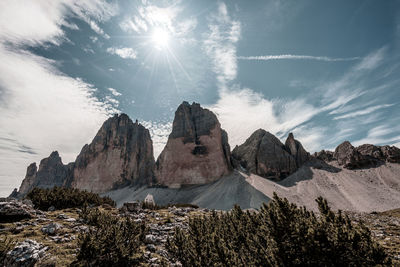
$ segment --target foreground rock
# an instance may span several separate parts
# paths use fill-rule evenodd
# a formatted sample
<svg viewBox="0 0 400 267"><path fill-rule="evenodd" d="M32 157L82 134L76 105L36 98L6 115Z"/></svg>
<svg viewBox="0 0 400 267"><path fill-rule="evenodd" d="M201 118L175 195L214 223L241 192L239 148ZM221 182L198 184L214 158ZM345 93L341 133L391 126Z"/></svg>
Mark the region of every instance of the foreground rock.
<svg viewBox="0 0 400 267"><path fill-rule="evenodd" d="M215 114L196 103L190 104L184 101L178 108L175 115L172 132L169 137L166 146L158 158L156 165L156 175L158 183L172 187L191 184L203 184L215 181L228 174L232 171L232 166L230 160L230 149L226 132L222 130L219 122Z"/></svg>
<svg viewBox="0 0 400 267"><path fill-rule="evenodd" d="M40 259L44 257L47 249L44 245L34 240L26 239L26 240L17 244L14 249L7 253L6 260L5 258L4 266L21 267L27 267L34 266Z"/></svg>
<svg viewBox="0 0 400 267"><path fill-rule="evenodd" d="M121 114L113 117L107 120L100 129L90 145L85 145L75 161L75 166L71 186L76 188L88 190L97 193L103 192L126 185L139 185L152 184L154 178L153 169L154 165L153 148L152 141L148 130L143 126L137 122L133 123L129 117L125 114Z"/></svg>
<svg viewBox="0 0 400 267"><path fill-rule="evenodd" d="M250 172L272 180L281 180L293 173L302 165L309 160L309 153L302 147L301 143L294 139L293 133L290 133L286 141L286 145L282 144L279 139L270 133L262 129L259 129L252 134L242 145L236 147L232 152L232 156L237 165L241 166Z"/></svg>
<svg viewBox="0 0 400 267"><path fill-rule="evenodd" d="M29 219L35 216L36 212L29 201L6 200L0 202L0 223L3 222L13 222L25 219Z"/></svg>

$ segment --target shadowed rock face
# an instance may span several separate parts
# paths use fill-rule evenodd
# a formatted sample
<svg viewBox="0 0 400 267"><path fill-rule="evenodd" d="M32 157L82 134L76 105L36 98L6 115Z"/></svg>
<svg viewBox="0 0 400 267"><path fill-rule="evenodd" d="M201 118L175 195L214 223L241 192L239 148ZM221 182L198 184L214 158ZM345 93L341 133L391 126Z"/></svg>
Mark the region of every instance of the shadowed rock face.
<svg viewBox="0 0 400 267"><path fill-rule="evenodd" d="M171 187L190 184L202 184L214 181L225 175L229 174L232 170L230 159L230 149L226 132L222 130L216 116L211 111L204 109L197 103L190 104L184 101L178 108L175 115L172 132L169 137L166 146L158 158L156 166L156 171L157 182Z"/></svg>
<svg viewBox="0 0 400 267"><path fill-rule="evenodd" d="M296 160L297 167L301 167L304 163L310 159L310 154L304 149L302 145L298 140L294 139L293 133L289 133L288 137L285 143L285 147Z"/></svg>
<svg viewBox="0 0 400 267"><path fill-rule="evenodd" d="M297 170L297 168L309 159L309 153L305 151L300 142L294 139L293 134L290 134L286 141L286 145L283 145L278 138L262 129L259 129L252 134L242 145L238 146L232 151L232 155L234 162L239 163L244 168L251 172L266 178L274 180L280 180L285 178Z"/></svg>
<svg viewBox="0 0 400 267"><path fill-rule="evenodd" d="M97 193L101 193L125 185L137 185L152 184L154 177L153 171L154 165L153 148L151 138L148 130L140 124L132 122L126 114L121 114L108 119L100 129L90 145L84 145L81 152L76 159L71 186L76 188L89 190Z"/></svg>
<svg viewBox="0 0 400 267"><path fill-rule="evenodd" d="M37 170L36 162L28 166L26 176L21 185L19 190L19 194L24 195L28 193L34 187L49 188L56 186L64 186L66 180L72 176L72 172L73 164L64 165L57 151L53 151L48 158L42 159L39 166L39 170Z"/></svg>

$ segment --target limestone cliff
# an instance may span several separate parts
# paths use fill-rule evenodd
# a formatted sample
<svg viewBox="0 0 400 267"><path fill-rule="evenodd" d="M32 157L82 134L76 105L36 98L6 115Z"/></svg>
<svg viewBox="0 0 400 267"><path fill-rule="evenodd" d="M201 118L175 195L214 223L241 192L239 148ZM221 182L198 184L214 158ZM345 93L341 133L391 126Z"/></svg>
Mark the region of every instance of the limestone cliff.
<svg viewBox="0 0 400 267"><path fill-rule="evenodd" d="M230 149L226 132L222 130L219 122L216 116L209 110L202 108L198 103L193 103L183 102L177 109L173 123L173 128L166 145L159 157L156 164L156 172L157 182L171 187L192 184L202 184L212 182L231 172L232 168L230 157Z"/></svg>
<svg viewBox="0 0 400 267"><path fill-rule="evenodd" d="M154 164L153 147L151 138L148 130L143 126L137 122L133 123L129 117L125 114L120 114L108 119L102 126L93 140L91 144L84 146L76 159L71 186L76 188L89 190L97 193L101 193L117 187L128 185L138 185L153 184L154 176L153 172Z"/></svg>
<svg viewBox="0 0 400 267"><path fill-rule="evenodd" d="M66 182L72 175L73 164L64 165L57 151L51 153L49 157L41 160L38 171L37 168L36 163L33 163L28 166L26 175L19 189L19 194L24 195L30 191L33 187L50 188L56 186L64 186Z"/></svg>

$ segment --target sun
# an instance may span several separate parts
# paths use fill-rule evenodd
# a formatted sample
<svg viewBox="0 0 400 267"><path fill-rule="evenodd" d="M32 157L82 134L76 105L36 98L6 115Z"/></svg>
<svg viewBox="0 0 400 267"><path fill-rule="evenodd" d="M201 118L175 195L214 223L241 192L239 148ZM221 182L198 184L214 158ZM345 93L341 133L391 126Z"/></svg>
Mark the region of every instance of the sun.
<svg viewBox="0 0 400 267"><path fill-rule="evenodd" d="M152 35L152 41L155 47L160 50L164 48L168 47L169 40L170 38L169 33L165 30L161 28L155 28Z"/></svg>

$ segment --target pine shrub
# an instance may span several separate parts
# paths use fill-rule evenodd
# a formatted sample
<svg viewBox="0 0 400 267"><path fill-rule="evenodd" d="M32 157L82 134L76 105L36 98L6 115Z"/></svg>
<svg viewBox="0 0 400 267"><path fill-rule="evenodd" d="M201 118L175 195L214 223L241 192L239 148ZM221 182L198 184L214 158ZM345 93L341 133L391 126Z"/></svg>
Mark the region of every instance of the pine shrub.
<svg viewBox="0 0 400 267"><path fill-rule="evenodd" d="M143 261L140 246L144 244L144 240L147 230L145 223L137 223L129 218L122 218L115 216L108 212L102 211L96 208L83 210L81 217L90 225L88 232L80 234L78 238L79 252L77 256L77 261L72 265L77 266L136 266Z"/></svg>
<svg viewBox="0 0 400 267"><path fill-rule="evenodd" d="M353 224L348 217L343 215L340 211L336 214L332 212L324 199L318 197L319 215L290 203L274 194L274 198L268 205L264 204L258 213L244 212L236 205L231 212L223 213L214 212L209 216L196 217L189 220L189 227L188 231L176 228L174 238L168 239L167 248L171 254L185 266L365 266L388 265L390 261L382 247L372 240L370 231L362 224Z"/></svg>
<svg viewBox="0 0 400 267"><path fill-rule="evenodd" d="M113 207L117 206L111 198L107 197L101 197L97 194L83 190L72 188L56 187L50 188L52 189L35 188L28 193L26 197L31 200L36 208L43 210L48 210L49 207L53 206L57 209L74 208L80 208L87 205L93 206L97 206L105 204L111 205Z"/></svg>

